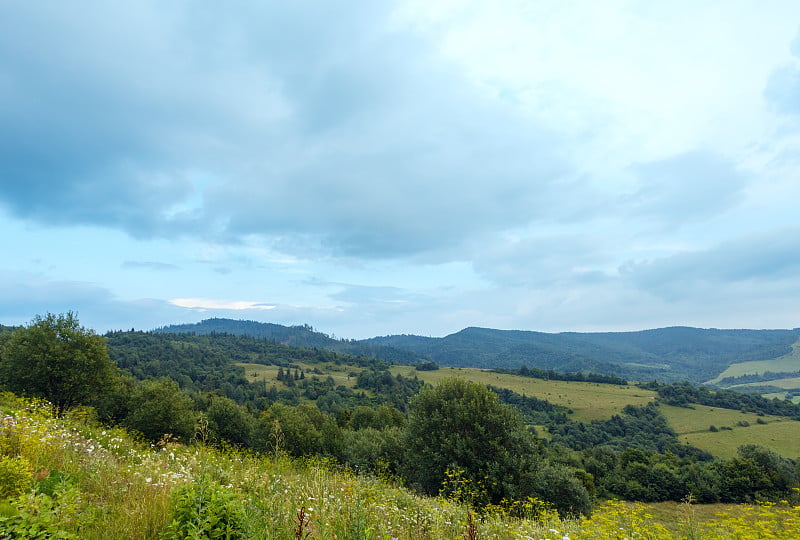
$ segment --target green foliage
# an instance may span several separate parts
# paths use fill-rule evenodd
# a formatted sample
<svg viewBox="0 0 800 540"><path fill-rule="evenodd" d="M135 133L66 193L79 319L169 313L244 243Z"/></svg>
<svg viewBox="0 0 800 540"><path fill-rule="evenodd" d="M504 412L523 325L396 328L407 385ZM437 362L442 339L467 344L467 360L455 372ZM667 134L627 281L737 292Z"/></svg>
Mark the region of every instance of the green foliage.
<svg viewBox="0 0 800 540"><path fill-rule="evenodd" d="M259 418L255 445L256 449L270 453L276 453L285 452L294 457L317 455L326 455L331 456L335 454L338 442L340 429L332 416L327 415L312 405L304 405L293 407L277 403L272 406Z"/></svg>
<svg viewBox="0 0 800 540"><path fill-rule="evenodd" d="M643 388L657 390L660 400L670 405L685 407L696 404L750 412L789 417L800 420L800 405L787 400L767 399L759 395L745 394L729 390L712 390L705 386L695 386L686 382L669 384L667 385L655 382L642 385Z"/></svg>
<svg viewBox="0 0 800 540"><path fill-rule="evenodd" d="M147 380L136 386L130 398L130 413L120 422L123 426L138 431L151 441L157 441L167 434L184 441L188 441L195 433L196 415L192 399L182 391L175 382L169 379L163 379Z"/></svg>
<svg viewBox="0 0 800 540"><path fill-rule="evenodd" d="M444 379L436 388L425 388L414 398L404 437L405 460L402 465L402 472L411 485L428 494L437 494L446 480L448 471L459 470L459 482L465 482L481 493L470 500L476 505L496 503L505 498L518 498L535 494L534 470L537 462L537 454L533 439L525 428L518 414L510 407L500 404L496 395L483 386L456 378Z"/></svg>
<svg viewBox="0 0 800 540"><path fill-rule="evenodd" d="M0 456L0 500L17 497L26 491L31 484L33 469L29 461L23 457L16 457Z"/></svg>
<svg viewBox="0 0 800 540"><path fill-rule="evenodd" d="M65 487L77 485L78 479L76 476L65 471L56 469L51 471L47 475L37 482L36 487L36 492L44 494L52 497L55 496L58 491L64 489Z"/></svg>
<svg viewBox="0 0 800 540"><path fill-rule="evenodd" d="M233 540L248 537L246 529L246 517L241 505L232 492L203 476L199 476L193 483L178 489L173 495L174 507L170 522L161 538L165 540L185 540L218 539Z"/></svg>
<svg viewBox="0 0 800 540"><path fill-rule="evenodd" d="M75 534L62 528L60 523L58 506L52 498L43 494L39 494L29 504L19 509L12 507L7 508L5 512L0 512L0 539L54 540L71 540L79 538Z"/></svg>
<svg viewBox="0 0 800 540"><path fill-rule="evenodd" d="M74 313L70 312L66 314L38 316L27 326L15 331L3 339L0 354L0 383L10 390L22 395L45 398L61 413L80 404L93 404L118 374L109 357L105 339L79 325Z"/></svg>
<svg viewBox="0 0 800 540"><path fill-rule="evenodd" d="M208 420L211 437L218 442L226 442L243 446L250 446L256 422L255 418L245 409L229 398L221 396L213 396L205 412Z"/></svg>
<svg viewBox="0 0 800 540"><path fill-rule="evenodd" d="M415 369L418 371L434 371L439 369L439 365L435 362L430 361L426 361L415 365Z"/></svg>
<svg viewBox="0 0 800 540"><path fill-rule="evenodd" d="M738 451L739 455L731 460L720 462L717 466L721 482L720 491L720 500L727 502L777 501L787 498L787 494L796 488L800 487L796 465L793 461L785 458L765 448L755 445L742 445Z"/></svg>
<svg viewBox="0 0 800 540"><path fill-rule="evenodd" d="M594 373L572 372L563 372L552 369L547 370L536 368L529 368L525 365L516 370L499 368L492 371L496 372L547 380L555 380L579 382L592 382L602 384L623 385L627 385L628 381L623 378L611 375L606 375Z"/></svg>

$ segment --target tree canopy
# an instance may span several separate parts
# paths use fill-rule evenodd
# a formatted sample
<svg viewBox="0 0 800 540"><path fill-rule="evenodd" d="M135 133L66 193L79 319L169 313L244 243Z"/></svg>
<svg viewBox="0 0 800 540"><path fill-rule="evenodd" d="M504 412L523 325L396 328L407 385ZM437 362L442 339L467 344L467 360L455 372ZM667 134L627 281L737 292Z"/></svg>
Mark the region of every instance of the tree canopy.
<svg viewBox="0 0 800 540"><path fill-rule="evenodd" d="M71 312L65 314L38 316L28 325L3 336L0 346L0 382L9 390L22 395L43 398L51 402L60 413L77 405L92 403L107 390L117 373L115 365L109 358L105 339L80 325L75 314Z"/></svg>

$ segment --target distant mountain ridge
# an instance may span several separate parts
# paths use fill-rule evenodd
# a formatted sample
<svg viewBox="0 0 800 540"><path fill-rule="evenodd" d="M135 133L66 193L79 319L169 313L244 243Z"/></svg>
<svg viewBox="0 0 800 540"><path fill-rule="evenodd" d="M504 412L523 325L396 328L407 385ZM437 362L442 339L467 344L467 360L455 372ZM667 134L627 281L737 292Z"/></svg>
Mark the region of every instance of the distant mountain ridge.
<svg viewBox="0 0 800 540"><path fill-rule="evenodd" d="M384 359L397 364L414 364L425 360L416 353L407 349L363 341L336 339L307 325L289 326L245 320L238 320L219 318L214 318L191 324L171 325L152 330L156 333L191 333L199 335L214 333L223 333L240 336L244 335L277 342L286 345L296 347L328 349L340 353Z"/></svg>
<svg viewBox="0 0 800 540"><path fill-rule="evenodd" d="M582 371L614 375L633 380L689 381L697 384L713 378L734 363L756 360L770 360L790 353L792 345L800 340L800 329L784 330L729 330L674 327L628 332L581 333L575 332L551 333L470 327L439 339L412 335L393 335L360 340L337 340L306 325L288 327L276 324L226 319L209 319L199 323L176 325L159 328L155 332L206 334L214 332L249 336L272 340L293 346L330 349L337 352L381 358L396 363L411 364L423 361L432 361L445 366L492 368L518 368L523 365L564 372Z"/></svg>

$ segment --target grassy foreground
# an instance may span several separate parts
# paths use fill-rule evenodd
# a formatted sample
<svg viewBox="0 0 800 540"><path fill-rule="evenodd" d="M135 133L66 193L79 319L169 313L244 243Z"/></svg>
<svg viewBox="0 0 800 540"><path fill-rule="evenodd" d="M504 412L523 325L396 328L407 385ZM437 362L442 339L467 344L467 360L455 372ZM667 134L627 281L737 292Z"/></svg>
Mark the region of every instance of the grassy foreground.
<svg viewBox="0 0 800 540"><path fill-rule="evenodd" d="M0 538L28 538L135 539L160 538L349 539L524 539L706 539L800 538L800 506L740 506L727 509L727 514L698 518L694 507L688 505L659 521L646 506L612 501L600 506L591 519L560 520L554 513L522 506L522 517L512 517L499 510L474 518L467 507L445 499L420 497L381 479L358 477L320 461L293 461L281 456L256 457L232 450L220 450L201 445L179 445L166 438L158 445L147 445L134 440L121 430L102 427L77 414L65 419L53 419L46 404L25 402L4 394L0 401L0 501Z"/></svg>

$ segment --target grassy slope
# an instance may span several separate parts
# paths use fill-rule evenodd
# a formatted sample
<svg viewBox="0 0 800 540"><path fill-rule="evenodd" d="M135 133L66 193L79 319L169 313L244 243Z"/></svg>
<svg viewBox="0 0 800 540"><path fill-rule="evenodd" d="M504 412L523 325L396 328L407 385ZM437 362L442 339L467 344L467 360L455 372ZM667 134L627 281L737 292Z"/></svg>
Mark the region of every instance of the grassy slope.
<svg viewBox="0 0 800 540"><path fill-rule="evenodd" d="M705 450L718 457L729 458L736 455L736 449L742 444L757 444L768 448L786 457L794 459L800 457L800 449L796 443L800 438L800 422L780 417L766 415L762 417L752 413L744 413L740 411L697 405L692 409L662 405L661 410L673 428L678 434L681 441ZM715 432L708 430L712 424L718 428L727 427L732 428ZM743 421L750 424L746 428L736 424ZM767 424L757 424L759 418Z"/></svg>
<svg viewBox="0 0 800 540"><path fill-rule="evenodd" d="M325 380L330 375L334 380L335 386L342 385L351 388L355 386L357 379L349 374L358 373L364 368L354 366L340 365L338 366L332 363L316 364L308 364L301 362L293 362L292 365L296 365L305 372L306 378L318 377ZM285 384L277 380L279 366L244 363L236 363L235 365L245 368L245 375L248 381L252 382L265 381L269 384L274 384L279 388ZM324 372L324 375L317 375L311 372L314 368ZM294 369L290 369L291 373L294 374Z"/></svg>
<svg viewBox="0 0 800 540"><path fill-rule="evenodd" d="M744 375L756 374L760 374L768 371L777 373L782 372L790 372L800 370L800 339L792 345L792 352L777 358L769 360L757 361L752 361L737 363L731 365L716 377L707 383L713 384L721 380L726 377L736 377Z"/></svg>
<svg viewBox="0 0 800 540"><path fill-rule="evenodd" d="M532 396L571 408L574 412L571 418L586 422L597 419L607 419L620 412L628 404L640 406L652 401L656 395L654 391L643 390L630 385L626 386L579 382L551 381L496 373L475 368L441 368L435 371L424 371L418 372L407 366L394 366L391 372L413 377L415 373L421 380L434 384L443 378L457 376L475 382L510 389L518 393Z"/></svg>
<svg viewBox="0 0 800 540"><path fill-rule="evenodd" d="M786 378L776 379L759 382L743 384L744 385L737 385L730 388L759 386L772 386L789 390L800 388L800 377L788 377Z"/></svg>

